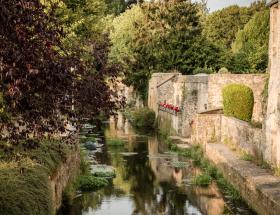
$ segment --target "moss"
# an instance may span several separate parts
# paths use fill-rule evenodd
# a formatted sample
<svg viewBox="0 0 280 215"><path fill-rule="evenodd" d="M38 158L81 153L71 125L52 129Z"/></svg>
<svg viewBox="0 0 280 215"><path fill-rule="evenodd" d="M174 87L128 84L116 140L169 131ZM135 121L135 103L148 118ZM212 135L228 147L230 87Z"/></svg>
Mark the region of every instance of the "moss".
<svg viewBox="0 0 280 215"><path fill-rule="evenodd" d="M244 85L238 84L231 84L224 87L223 92L223 99L224 113L226 116L230 116L235 117L241 120L247 121L251 121L252 116L253 112L254 100L253 91L248 87Z"/></svg>

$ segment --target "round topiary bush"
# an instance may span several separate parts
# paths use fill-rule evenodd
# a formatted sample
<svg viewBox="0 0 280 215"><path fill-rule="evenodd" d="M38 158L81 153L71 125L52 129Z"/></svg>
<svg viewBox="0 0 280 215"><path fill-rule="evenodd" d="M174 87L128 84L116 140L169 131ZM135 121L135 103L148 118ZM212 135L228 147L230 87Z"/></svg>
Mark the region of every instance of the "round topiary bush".
<svg viewBox="0 0 280 215"><path fill-rule="evenodd" d="M227 116L232 116L245 121L251 121L253 111L254 101L253 91L248 87L244 85L238 84L230 84L223 88L222 95L223 93L223 100L224 114Z"/></svg>

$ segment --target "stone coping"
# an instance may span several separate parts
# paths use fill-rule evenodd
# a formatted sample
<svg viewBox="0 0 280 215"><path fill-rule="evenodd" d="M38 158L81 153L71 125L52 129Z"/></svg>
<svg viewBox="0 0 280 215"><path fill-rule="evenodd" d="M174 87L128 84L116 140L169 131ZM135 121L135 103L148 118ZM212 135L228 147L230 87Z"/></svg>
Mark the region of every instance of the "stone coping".
<svg viewBox="0 0 280 215"><path fill-rule="evenodd" d="M259 167L251 162L243 160L240 158L225 145L216 143L208 143L205 147L205 153L209 160L214 163L217 167L223 174L225 178L231 182L234 186L240 193L244 200L260 215L280 215L280 177L273 176L269 170L263 169Z"/></svg>
<svg viewBox="0 0 280 215"><path fill-rule="evenodd" d="M199 111L198 114L223 114L223 108L222 107L218 107L218 108L209 109L204 111Z"/></svg>

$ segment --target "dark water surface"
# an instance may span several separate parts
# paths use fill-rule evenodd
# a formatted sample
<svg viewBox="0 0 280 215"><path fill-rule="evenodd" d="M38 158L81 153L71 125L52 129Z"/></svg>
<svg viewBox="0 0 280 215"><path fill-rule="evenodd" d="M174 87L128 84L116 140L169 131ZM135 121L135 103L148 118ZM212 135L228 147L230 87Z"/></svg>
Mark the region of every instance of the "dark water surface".
<svg viewBox="0 0 280 215"><path fill-rule="evenodd" d="M184 169L176 169L173 164L179 161L187 162L184 158L180 158L176 154L166 153L168 151L165 145L158 140L156 136L149 136L137 135L130 127L127 123L121 124L111 121L105 133L100 135L100 142L105 142L105 145L100 153L96 153L93 158L99 162L114 166L117 175L110 186L91 193L84 193L74 200L73 206L63 213L63 215L203 215L218 215L222 214L227 205L224 201L222 196L214 184L207 188L201 188L193 187L190 182L193 176L200 172L189 163ZM119 147L106 147L106 141L109 138L120 138L126 141L126 145ZM249 210L239 208L235 214L249 215L252 214ZM123 154L123 152L135 152L138 154Z"/></svg>

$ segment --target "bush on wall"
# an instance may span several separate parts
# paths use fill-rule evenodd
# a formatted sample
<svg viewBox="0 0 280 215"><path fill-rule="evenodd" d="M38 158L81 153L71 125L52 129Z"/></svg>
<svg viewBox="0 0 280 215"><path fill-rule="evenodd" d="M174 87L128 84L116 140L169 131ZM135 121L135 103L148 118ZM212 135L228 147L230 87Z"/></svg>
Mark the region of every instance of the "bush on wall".
<svg viewBox="0 0 280 215"><path fill-rule="evenodd" d="M254 101L253 91L248 87L244 85L238 84L230 84L223 88L223 100L224 114L227 116L232 116L245 121L251 121L253 111Z"/></svg>
<svg viewBox="0 0 280 215"><path fill-rule="evenodd" d="M134 127L142 129L154 129L155 127L155 121L156 115L155 117L155 112L146 107L142 108L132 111L130 115L131 115L130 118L131 123Z"/></svg>

